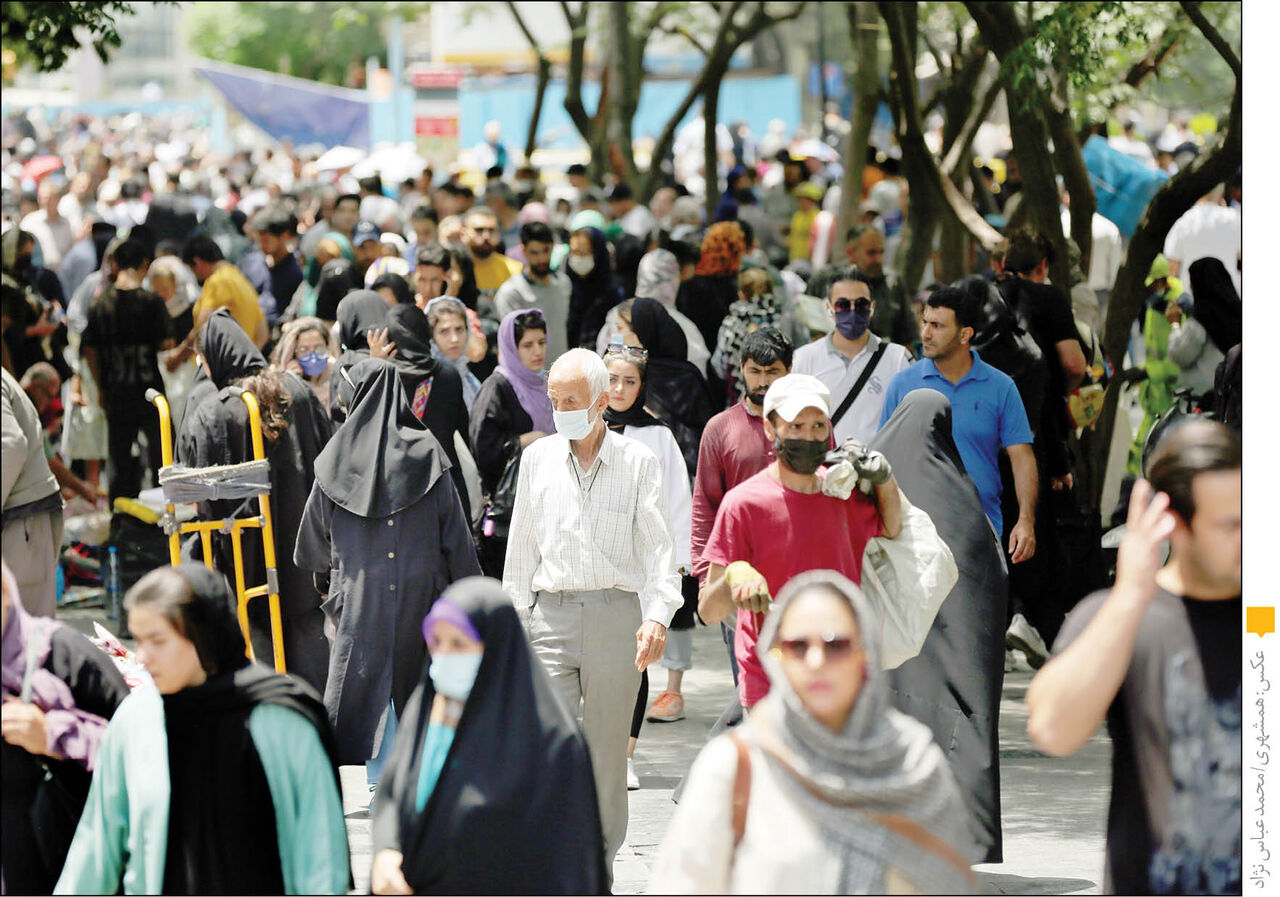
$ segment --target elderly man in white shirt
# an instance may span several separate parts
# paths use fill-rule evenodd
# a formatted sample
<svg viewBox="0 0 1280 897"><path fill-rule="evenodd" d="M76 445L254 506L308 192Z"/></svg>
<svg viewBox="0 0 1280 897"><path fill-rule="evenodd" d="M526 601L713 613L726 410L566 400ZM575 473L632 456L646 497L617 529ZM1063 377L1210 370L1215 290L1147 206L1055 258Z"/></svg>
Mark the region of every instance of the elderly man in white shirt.
<svg viewBox="0 0 1280 897"><path fill-rule="evenodd" d="M641 671L663 656L669 622L683 602L673 559L673 541L665 521L662 467L652 451L640 443L607 430L603 415L608 399L608 371L602 359L586 349L572 349L554 362L547 379L557 433L532 443L522 454L502 584L528 631L533 648L572 714L582 705L582 728L591 752L609 870L627 829L626 746Z"/></svg>
<svg viewBox="0 0 1280 897"><path fill-rule="evenodd" d="M800 347L794 353L792 372L813 375L829 389L833 409L831 419L836 445L851 437L866 445L877 432L887 384L898 373L915 361L906 348L878 337L868 329L876 307L871 298L869 277L852 265L830 285L826 308L835 321L835 328L830 335Z"/></svg>

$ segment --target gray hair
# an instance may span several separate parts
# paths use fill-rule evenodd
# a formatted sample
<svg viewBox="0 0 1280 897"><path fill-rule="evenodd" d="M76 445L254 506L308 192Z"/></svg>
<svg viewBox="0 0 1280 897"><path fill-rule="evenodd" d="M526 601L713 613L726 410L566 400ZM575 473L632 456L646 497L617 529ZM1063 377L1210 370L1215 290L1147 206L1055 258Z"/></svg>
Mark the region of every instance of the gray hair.
<svg viewBox="0 0 1280 897"><path fill-rule="evenodd" d="M591 403L609 388L609 372L602 358L590 350L582 348L572 348L556 359L548 373L548 380L555 376L558 369L563 376L573 371L579 373L586 379L591 392Z"/></svg>

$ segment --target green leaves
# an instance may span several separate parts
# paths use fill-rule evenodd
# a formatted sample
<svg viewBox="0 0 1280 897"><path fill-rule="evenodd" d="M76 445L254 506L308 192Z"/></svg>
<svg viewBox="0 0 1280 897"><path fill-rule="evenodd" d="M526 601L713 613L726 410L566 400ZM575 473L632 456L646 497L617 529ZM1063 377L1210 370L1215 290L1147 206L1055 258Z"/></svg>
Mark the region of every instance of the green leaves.
<svg viewBox="0 0 1280 897"><path fill-rule="evenodd" d="M14 0L5 3L0 40L4 48L14 53L18 62L31 65L38 72L56 71L64 66L70 53L80 48L85 31L92 47L103 63L109 61L110 51L122 44L115 23L119 17L133 14L133 4L125 2L29 2Z"/></svg>
<svg viewBox="0 0 1280 897"><path fill-rule="evenodd" d="M193 4L186 21L188 45L198 54L214 60L270 70L337 85L346 85L353 64L362 70L367 56L386 56L385 22L398 14L407 21L429 8L429 2L338 3L334 2L202 2Z"/></svg>

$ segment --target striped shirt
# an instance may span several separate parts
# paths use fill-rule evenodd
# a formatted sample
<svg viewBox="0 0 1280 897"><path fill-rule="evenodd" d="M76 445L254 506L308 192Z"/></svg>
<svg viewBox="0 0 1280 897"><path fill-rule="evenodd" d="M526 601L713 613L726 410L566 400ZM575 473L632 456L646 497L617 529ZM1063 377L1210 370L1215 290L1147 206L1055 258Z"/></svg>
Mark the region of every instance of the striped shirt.
<svg viewBox="0 0 1280 897"><path fill-rule="evenodd" d="M504 589L516 608L531 607L536 592L580 592L614 588L638 594L643 618L667 625L683 603L679 577L675 572L672 538L665 521L665 503L661 465L652 451L638 441L607 431L598 454L588 470L580 469L567 439L557 433L538 440L524 450L521 460L503 579Z"/></svg>

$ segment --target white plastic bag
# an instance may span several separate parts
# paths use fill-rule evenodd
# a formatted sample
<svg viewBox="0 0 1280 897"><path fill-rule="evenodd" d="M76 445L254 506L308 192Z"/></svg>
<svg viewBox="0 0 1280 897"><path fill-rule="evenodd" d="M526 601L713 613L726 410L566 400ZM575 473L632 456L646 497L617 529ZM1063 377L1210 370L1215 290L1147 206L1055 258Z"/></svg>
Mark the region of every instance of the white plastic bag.
<svg viewBox="0 0 1280 897"><path fill-rule="evenodd" d="M869 541L864 554L861 589L878 610L882 623L882 667L892 669L919 653L942 603L958 580L958 572L952 552L938 534L929 514L913 506L899 491L903 519L902 528L897 538L876 537Z"/></svg>

